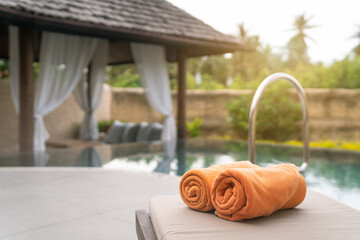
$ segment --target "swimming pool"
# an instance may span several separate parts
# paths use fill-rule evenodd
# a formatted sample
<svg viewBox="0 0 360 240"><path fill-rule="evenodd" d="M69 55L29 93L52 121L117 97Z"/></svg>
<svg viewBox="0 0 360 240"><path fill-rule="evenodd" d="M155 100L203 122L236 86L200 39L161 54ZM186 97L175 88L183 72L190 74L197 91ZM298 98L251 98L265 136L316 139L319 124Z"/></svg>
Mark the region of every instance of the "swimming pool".
<svg viewBox="0 0 360 240"><path fill-rule="evenodd" d="M243 160L247 160L247 143L204 139L192 139L179 143L176 157L172 160L164 158L161 144L148 144L144 143L109 145L102 145L94 147L67 149L50 149L45 153L32 154L0 153L0 166L6 167L27 166L58 167L74 166L83 167L101 167L107 169L122 169L131 171L160 172L180 176L189 169L199 168L219 164ZM308 169L303 173L309 187L341 202L360 210L360 152L347 151L312 149L310 153L310 163ZM302 158L302 148L268 144L256 144L256 163L262 166L285 162L290 162L300 165Z"/></svg>

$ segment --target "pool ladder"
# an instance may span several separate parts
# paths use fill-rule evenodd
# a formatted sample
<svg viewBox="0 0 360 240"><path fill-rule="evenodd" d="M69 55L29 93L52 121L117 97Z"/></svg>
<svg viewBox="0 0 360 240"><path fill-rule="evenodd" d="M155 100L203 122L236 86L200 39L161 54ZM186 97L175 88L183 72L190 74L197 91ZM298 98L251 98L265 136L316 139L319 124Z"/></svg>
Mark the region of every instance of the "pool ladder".
<svg viewBox="0 0 360 240"><path fill-rule="evenodd" d="M308 130L308 107L306 97L304 90L300 84L295 78L288 74L284 73L275 73L266 78L260 85L257 89L253 98L250 110L249 119L249 142L248 147L249 161L255 164L255 135L256 131L255 126L257 110L259 102L264 91L269 84L278 80L285 80L291 83L294 88L295 88L298 95L300 99L302 105L303 125L303 160L302 164L299 168L299 171L305 171L308 165L309 159L309 153Z"/></svg>

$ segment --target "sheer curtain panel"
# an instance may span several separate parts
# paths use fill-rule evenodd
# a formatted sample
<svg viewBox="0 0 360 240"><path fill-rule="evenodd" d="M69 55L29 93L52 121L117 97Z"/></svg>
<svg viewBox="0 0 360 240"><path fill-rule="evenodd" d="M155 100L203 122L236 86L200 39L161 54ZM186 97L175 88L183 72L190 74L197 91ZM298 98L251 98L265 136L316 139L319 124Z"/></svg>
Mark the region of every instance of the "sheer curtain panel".
<svg viewBox="0 0 360 240"><path fill-rule="evenodd" d="M13 102L16 112L19 113L19 56L19 34L18 27L13 26L9 26L9 48L10 78L10 89Z"/></svg>
<svg viewBox="0 0 360 240"><path fill-rule="evenodd" d="M85 113L84 119L80 128L80 138L86 140L97 140L99 137L97 122L95 115L95 112L99 106L102 94L103 85L105 78L105 70L107 62L108 54L108 40L99 40L98 45L91 61L90 73L90 77L87 82L85 77L78 84L74 92L75 99L81 108Z"/></svg>
<svg viewBox="0 0 360 240"><path fill-rule="evenodd" d="M164 128L162 134L162 140L164 144L166 157L173 159L176 146L176 128L175 119L173 114L171 94L166 62L164 47L156 45L137 43L131 43L131 48L137 70L139 74L142 85L144 87L147 99L151 106L158 112L166 117L164 121Z"/></svg>
<svg viewBox="0 0 360 240"><path fill-rule="evenodd" d="M87 67L93 55L98 43L98 39L93 38L76 36L49 32L44 32L42 36L40 54L39 76L36 83L34 110L35 123L34 136L34 151L45 151L45 141L50 137L43 120L43 116L49 113L58 107L73 91L79 82L85 67Z"/></svg>

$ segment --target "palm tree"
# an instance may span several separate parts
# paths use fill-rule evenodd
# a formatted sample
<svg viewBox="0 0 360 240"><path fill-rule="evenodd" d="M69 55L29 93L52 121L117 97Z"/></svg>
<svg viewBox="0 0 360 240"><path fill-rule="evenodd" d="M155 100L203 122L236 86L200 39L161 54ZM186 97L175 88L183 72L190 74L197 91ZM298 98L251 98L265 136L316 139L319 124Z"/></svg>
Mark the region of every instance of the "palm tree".
<svg viewBox="0 0 360 240"><path fill-rule="evenodd" d="M294 67L300 62L307 64L310 62L307 53L308 46L306 42L307 39L314 40L304 32L307 30L315 27L317 26L311 25L309 23L312 17L307 18L304 13L295 18L293 25L294 28L292 30L296 31L296 34L289 41L287 45L288 53L288 60L287 60L289 67Z"/></svg>
<svg viewBox="0 0 360 240"><path fill-rule="evenodd" d="M245 24L243 23L239 24L238 25L238 38L249 47L255 49L257 49L261 44L259 40L259 36L249 36L248 31L245 27Z"/></svg>
<svg viewBox="0 0 360 240"><path fill-rule="evenodd" d="M230 60L232 68L231 69L232 73L230 77L235 78L236 76L240 76L242 81L248 82L254 79L252 72L255 72L254 67L260 65L258 60L259 56L259 51L261 47L259 36L255 35L250 35L248 29L246 28L244 23L240 23L242 24L238 24L238 39L244 43L244 44L255 51L248 52L237 52L233 53L232 59Z"/></svg>
<svg viewBox="0 0 360 240"><path fill-rule="evenodd" d="M245 28L245 24L243 23L239 24L238 25L238 34L239 34L238 36L241 41L246 42L248 37L248 32Z"/></svg>
<svg viewBox="0 0 360 240"><path fill-rule="evenodd" d="M243 52L234 52L232 57L229 62L230 62L231 77L233 78L235 85L240 86L251 82L257 80L259 75L262 72L273 72L279 71L282 66L282 63L280 57L273 53L271 47L268 45L264 45L262 44L258 35L253 35L249 32L244 23L238 24L238 39L244 43L247 46L253 49L255 51Z"/></svg>

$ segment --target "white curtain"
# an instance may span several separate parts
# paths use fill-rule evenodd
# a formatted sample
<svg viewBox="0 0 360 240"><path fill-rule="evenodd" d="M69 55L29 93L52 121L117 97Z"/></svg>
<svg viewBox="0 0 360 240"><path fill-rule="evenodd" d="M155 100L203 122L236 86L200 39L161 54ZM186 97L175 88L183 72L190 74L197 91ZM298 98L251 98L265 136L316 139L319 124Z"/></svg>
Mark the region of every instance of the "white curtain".
<svg viewBox="0 0 360 240"><path fill-rule="evenodd" d="M164 121L164 128L162 134L162 141L164 142L165 152L166 156L170 158L174 157L176 145L176 128L175 119L173 114L171 94L166 63L164 47L156 45L137 43L131 43L131 48L135 63L138 72L148 100L151 106L158 112L166 117Z"/></svg>
<svg viewBox="0 0 360 240"><path fill-rule="evenodd" d="M81 78L83 70L89 63L98 43L98 39L56 33L44 32L42 36L40 55L39 76L36 85L34 108L35 125L34 134L34 151L44 151L46 141L50 136L44 124L43 116L49 113L58 107L74 90Z"/></svg>
<svg viewBox="0 0 360 240"><path fill-rule="evenodd" d="M19 113L19 56L19 34L18 27L13 26L9 26L9 51L10 73L10 88L13 102L16 112Z"/></svg>
<svg viewBox="0 0 360 240"><path fill-rule="evenodd" d="M85 80L86 78L82 79L77 86L74 92L74 96L80 107L84 110L85 114L83 122L80 128L80 138L86 140L97 140L99 136L98 128L95 113L100 103L102 93L103 85L105 78L105 68L107 63L108 53L108 40L99 40L99 42L96 50L91 61L89 85Z"/></svg>

